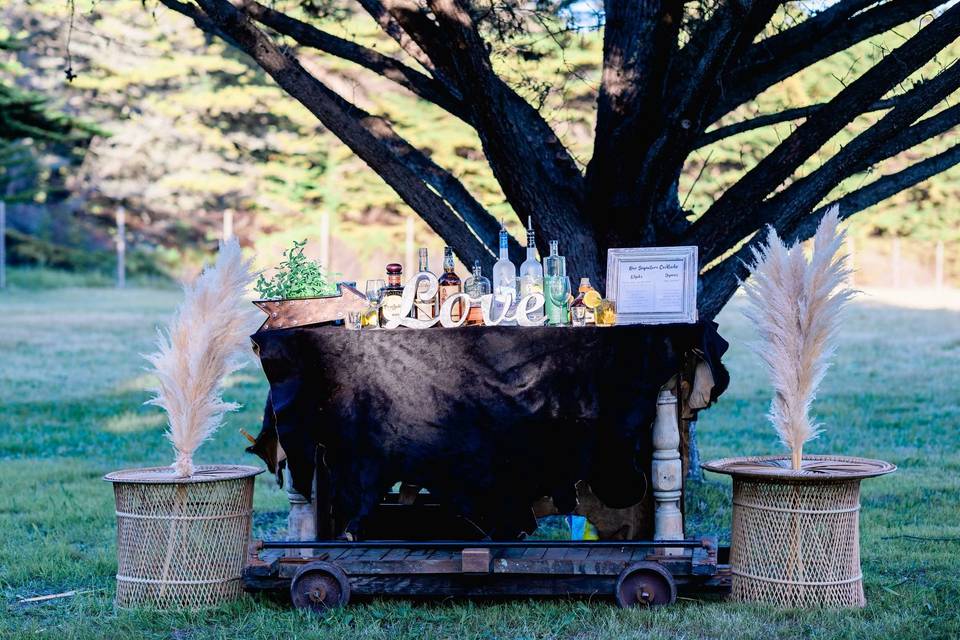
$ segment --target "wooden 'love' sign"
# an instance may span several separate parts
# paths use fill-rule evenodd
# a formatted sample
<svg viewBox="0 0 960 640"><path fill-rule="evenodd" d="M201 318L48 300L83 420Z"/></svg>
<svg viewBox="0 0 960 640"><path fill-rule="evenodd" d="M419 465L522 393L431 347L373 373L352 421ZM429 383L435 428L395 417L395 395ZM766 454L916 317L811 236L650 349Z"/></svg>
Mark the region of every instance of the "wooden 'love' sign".
<svg viewBox="0 0 960 640"><path fill-rule="evenodd" d="M515 321L519 326L540 326L545 322L542 311L545 300L544 295L540 293L529 294L520 299L513 309L513 296L496 296L492 294L483 295L478 300L465 293L459 293L449 296L441 306L439 316L429 319L421 319L410 317L418 294L418 286L421 281L426 281L426 286L419 293L419 301L428 302L436 296L439 288L437 276L428 272L420 272L407 282L403 291L399 315L387 320L383 328L390 329L402 327L422 329L431 327L438 323L445 328L461 327L466 321L468 314L463 312L458 320L452 319L452 312L455 305L462 301L465 309L475 301L480 303L484 324L491 326L495 326L505 322Z"/></svg>

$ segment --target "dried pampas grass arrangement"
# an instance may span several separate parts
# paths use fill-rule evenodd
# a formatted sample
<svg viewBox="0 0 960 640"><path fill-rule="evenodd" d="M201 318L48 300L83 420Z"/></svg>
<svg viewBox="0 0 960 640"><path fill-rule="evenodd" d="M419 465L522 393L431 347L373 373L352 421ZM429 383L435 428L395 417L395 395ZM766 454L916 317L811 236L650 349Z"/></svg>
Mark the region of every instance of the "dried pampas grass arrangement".
<svg viewBox="0 0 960 640"><path fill-rule="evenodd" d="M754 250L754 263L750 268L751 278L743 285L750 305L745 314L757 329L761 339L750 347L763 361L770 374L774 389L769 415L782 443L792 451L792 469L800 470L804 444L819 435L821 428L810 416L811 403L829 366L842 309L853 295L853 291L842 286L849 273L845 256L837 256L846 234L838 230L839 210L835 205L826 212L815 234L812 257L808 261L799 243L787 248L774 230L770 229L765 246Z"/></svg>
<svg viewBox="0 0 960 640"><path fill-rule="evenodd" d="M184 285L184 298L167 329L158 331L157 351L147 357L158 380L153 397L147 402L165 409L168 419L167 437L176 451L174 466L176 477L190 477L194 473L193 456L198 447L220 427L225 412L237 409L239 405L223 401L222 389L225 378L244 365L244 354L249 352L249 335L256 323L255 314L246 297L246 291L252 282L251 262L243 259L238 241L232 238L221 245L215 264L205 269L193 283Z"/></svg>

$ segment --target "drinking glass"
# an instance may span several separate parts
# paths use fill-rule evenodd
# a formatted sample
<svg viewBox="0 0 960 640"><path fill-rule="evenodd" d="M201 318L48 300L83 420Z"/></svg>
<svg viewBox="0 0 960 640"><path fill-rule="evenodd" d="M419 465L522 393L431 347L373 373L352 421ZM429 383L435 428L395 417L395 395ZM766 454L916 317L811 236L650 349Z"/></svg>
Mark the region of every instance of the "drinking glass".
<svg viewBox="0 0 960 640"><path fill-rule="evenodd" d="M385 282L381 279L372 279L366 281L366 296L369 303L377 308L381 305L383 296L383 291L385 287Z"/></svg>
<svg viewBox="0 0 960 640"><path fill-rule="evenodd" d="M345 323L348 330L360 330L362 325L362 313L359 311L348 311L346 321Z"/></svg>
<svg viewBox="0 0 960 640"><path fill-rule="evenodd" d="M556 326L565 326L567 322L566 314L568 310L568 300L571 290L571 285L569 277L565 276L552 276L547 279L547 295L549 295L552 304L561 310L560 319Z"/></svg>
<svg viewBox="0 0 960 640"><path fill-rule="evenodd" d="M614 300L603 299L595 312L595 322L597 326L613 326L616 322L616 304Z"/></svg>
<svg viewBox="0 0 960 640"><path fill-rule="evenodd" d="M384 293L385 283L383 279L372 279L366 281L366 285L365 294L368 301L369 305L362 318L362 325L371 328L379 328L379 309L382 303Z"/></svg>

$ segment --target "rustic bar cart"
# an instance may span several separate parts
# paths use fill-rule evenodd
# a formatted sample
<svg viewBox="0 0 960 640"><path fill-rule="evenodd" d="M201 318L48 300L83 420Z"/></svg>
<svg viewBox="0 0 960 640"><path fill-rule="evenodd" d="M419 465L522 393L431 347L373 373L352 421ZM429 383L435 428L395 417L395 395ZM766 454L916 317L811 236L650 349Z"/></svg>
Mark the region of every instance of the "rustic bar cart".
<svg viewBox="0 0 960 640"><path fill-rule="evenodd" d="M729 588L728 550L712 536L684 536L683 487L689 422L724 390L729 378L719 359L727 347L711 322L694 325L563 329L506 327L352 332L331 326L257 332L252 338L271 386L262 429L250 451L262 457L274 472L286 467L289 490L310 508L312 521L298 540L254 540L244 578L248 590L289 590L294 606L316 610L345 605L353 595L458 596L596 595L613 597L620 606L670 604L680 591L722 591ZM536 515L578 512L597 524L600 540L535 540Z"/></svg>

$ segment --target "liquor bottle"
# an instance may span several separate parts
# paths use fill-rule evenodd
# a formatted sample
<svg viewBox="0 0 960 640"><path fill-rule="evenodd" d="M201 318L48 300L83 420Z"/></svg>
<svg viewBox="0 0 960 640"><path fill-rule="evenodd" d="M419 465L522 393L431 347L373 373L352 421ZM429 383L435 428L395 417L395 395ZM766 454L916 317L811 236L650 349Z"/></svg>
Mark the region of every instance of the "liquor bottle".
<svg viewBox="0 0 960 640"><path fill-rule="evenodd" d="M411 315L416 318L422 320L429 320L435 317L439 313L438 302L438 296L436 295L430 300L422 300L421 295L428 287L428 282L425 280L419 280L417 295L414 305L414 309ZM419 248L419 265L418 269L419 273L430 273L428 265L428 252L427 248Z"/></svg>
<svg viewBox="0 0 960 640"><path fill-rule="evenodd" d="M565 257L558 255L558 241L552 239L549 244L550 248L550 254L544 261L544 285L546 294L545 299L545 312L549 325L561 325L566 324L566 316L568 312L566 301L561 302L553 298L547 290L551 278L566 278L566 272Z"/></svg>
<svg viewBox="0 0 960 640"><path fill-rule="evenodd" d="M381 327L385 326L388 320L400 317L402 304L403 287L402 282L402 265L395 263L386 265L387 283L383 291L383 296L379 312L379 321Z"/></svg>
<svg viewBox="0 0 960 640"><path fill-rule="evenodd" d="M473 268L472 276L466 280L463 291L472 297L465 325L470 326L483 325L483 317L482 310L479 299L480 297L491 293L491 285L489 279L483 276L481 266L479 261L475 261Z"/></svg>
<svg viewBox="0 0 960 640"><path fill-rule="evenodd" d="M454 271L455 266L454 262L453 249L448 246L444 248L444 257L443 266L444 272L439 278L438 306L441 307L449 296L461 292L461 281ZM458 300L453 306L451 313L451 319L455 322L459 321L463 312L462 301Z"/></svg>
<svg viewBox="0 0 960 640"><path fill-rule="evenodd" d="M520 267L520 289L519 296L522 298L533 293L543 293L543 282L544 274L542 266L536 257L535 236L532 226L532 219L528 217L528 224L526 250L526 258ZM538 309L535 313L531 313L529 317L534 320L539 320L543 318L543 309Z"/></svg>
<svg viewBox="0 0 960 640"><path fill-rule="evenodd" d="M595 324L595 316L594 309L599 305L601 298L600 294L593 288L588 277L582 277L578 289L578 295L573 305L582 304L586 309L586 319L585 324ZM592 290L594 293L588 295Z"/></svg>
<svg viewBox="0 0 960 640"><path fill-rule="evenodd" d="M509 297L516 298L517 293L515 288L517 275L515 265L509 260L508 251L508 233L501 220L501 228L499 234L499 259L493 266L492 281L493 293L497 296Z"/></svg>

